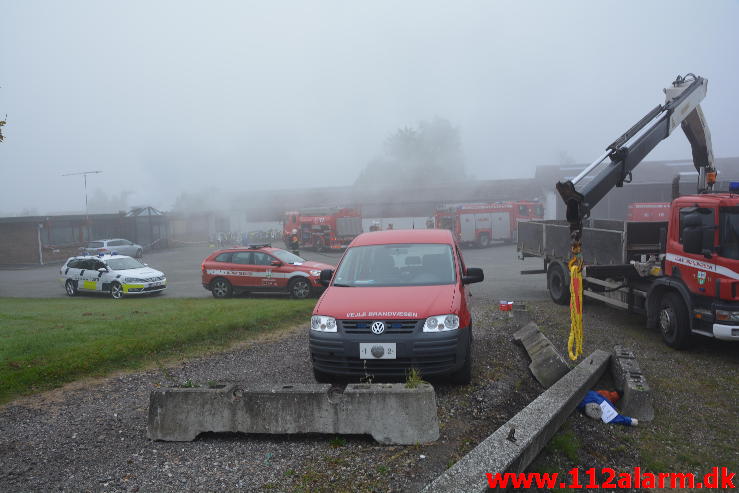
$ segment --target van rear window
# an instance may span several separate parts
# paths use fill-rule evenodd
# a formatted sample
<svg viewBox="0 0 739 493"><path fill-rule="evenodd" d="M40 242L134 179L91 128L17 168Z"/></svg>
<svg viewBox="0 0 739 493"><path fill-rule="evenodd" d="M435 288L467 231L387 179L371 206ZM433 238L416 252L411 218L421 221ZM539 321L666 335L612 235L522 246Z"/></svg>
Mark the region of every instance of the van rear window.
<svg viewBox="0 0 739 493"><path fill-rule="evenodd" d="M347 251L336 273L333 285L351 287L368 286L372 287L389 286L414 286L454 284L456 280L454 261L451 247L447 244L390 244L353 247Z"/></svg>

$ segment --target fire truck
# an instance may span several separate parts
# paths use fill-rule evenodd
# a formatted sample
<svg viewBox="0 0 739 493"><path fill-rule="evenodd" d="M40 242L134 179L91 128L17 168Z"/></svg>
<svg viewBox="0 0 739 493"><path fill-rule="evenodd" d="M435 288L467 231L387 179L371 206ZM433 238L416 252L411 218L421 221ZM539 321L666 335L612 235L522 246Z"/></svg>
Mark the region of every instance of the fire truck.
<svg viewBox="0 0 739 493"><path fill-rule="evenodd" d="M297 231L300 249L313 249L321 251L345 249L353 239L362 232L362 219L360 211L352 208L323 207L321 208L304 209L297 211L289 211L284 214L283 225L283 235L285 243L288 244L294 230Z"/></svg>
<svg viewBox="0 0 739 493"><path fill-rule="evenodd" d="M656 222L667 221L669 216L671 205L669 202L662 202L658 203L633 203L628 205L628 211L627 220L630 221Z"/></svg>
<svg viewBox="0 0 739 493"><path fill-rule="evenodd" d="M700 105L707 91L707 80L690 74L674 81L672 87L665 89L666 103L655 108L607 148L606 152L571 180L557 183L556 187L566 206L566 220L519 223L518 249L522 257L536 256L544 259L544 270L521 273L546 273L550 296L557 304L569 303L569 274L567 263L574 246L580 245L584 264L583 278L584 296L631 312L645 315L647 327L658 327L666 344L675 348L688 348L694 333L723 340L739 341L739 182L729 183L727 192L714 191L716 179L710 136ZM677 126L681 126L692 147L693 160L698 173L698 194L673 198L663 222L605 221L589 219L591 209L612 189L630 181L632 171L655 146L668 137Z"/></svg>
<svg viewBox="0 0 739 493"><path fill-rule="evenodd" d="M531 201L516 201L512 202L480 203L447 205L436 210L434 218L434 226L438 229L447 229L453 232L458 242L464 245L475 245L479 247L488 247L492 241L501 241L507 243L515 242L517 227L517 222L543 218L543 207L539 202Z"/></svg>

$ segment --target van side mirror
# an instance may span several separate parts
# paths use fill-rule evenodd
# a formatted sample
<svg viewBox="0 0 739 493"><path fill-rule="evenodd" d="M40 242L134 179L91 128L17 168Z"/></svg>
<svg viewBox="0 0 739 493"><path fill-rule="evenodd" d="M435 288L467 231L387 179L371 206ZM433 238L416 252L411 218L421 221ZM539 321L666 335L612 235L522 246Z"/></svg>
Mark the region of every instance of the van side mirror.
<svg viewBox="0 0 739 493"><path fill-rule="evenodd" d="M97 269L98 272L103 273L108 272L108 269L105 267L101 267Z"/></svg>
<svg viewBox="0 0 739 493"><path fill-rule="evenodd" d="M469 284L481 282L484 280L484 274L482 268L473 268L471 267L466 269L466 273L463 275L462 280L463 284Z"/></svg>
<svg viewBox="0 0 739 493"><path fill-rule="evenodd" d="M320 284L326 287L328 287L332 278L334 273L334 269L323 269L325 270L321 270L319 280Z"/></svg>
<svg viewBox="0 0 739 493"><path fill-rule="evenodd" d="M270 265L272 266L279 267L283 265L281 261L279 260L272 260Z"/></svg>

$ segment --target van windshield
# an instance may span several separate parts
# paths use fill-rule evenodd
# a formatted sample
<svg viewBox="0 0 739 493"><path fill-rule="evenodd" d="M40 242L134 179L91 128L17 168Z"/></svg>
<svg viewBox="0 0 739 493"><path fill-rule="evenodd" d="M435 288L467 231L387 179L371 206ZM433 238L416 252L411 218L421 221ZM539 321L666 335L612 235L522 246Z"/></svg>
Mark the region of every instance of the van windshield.
<svg viewBox="0 0 739 493"><path fill-rule="evenodd" d="M454 284L456 279L452 248L446 244L390 244L353 247L347 251L335 275L333 285L347 287L416 286Z"/></svg>

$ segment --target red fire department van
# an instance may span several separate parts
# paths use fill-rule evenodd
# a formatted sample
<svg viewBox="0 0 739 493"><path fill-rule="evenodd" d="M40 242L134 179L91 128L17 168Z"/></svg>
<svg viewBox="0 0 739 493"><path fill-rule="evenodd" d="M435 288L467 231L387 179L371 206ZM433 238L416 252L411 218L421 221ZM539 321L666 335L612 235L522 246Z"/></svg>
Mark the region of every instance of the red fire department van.
<svg viewBox="0 0 739 493"><path fill-rule="evenodd" d="M275 292L286 291L296 298L306 298L323 288L319 281L320 272L325 269L331 269L331 265L306 260L285 250L273 248L269 245L253 245L248 247L240 247L217 250L204 259L201 266L203 287L211 292L215 298L227 298L235 294L247 292Z"/></svg>
<svg viewBox="0 0 739 493"><path fill-rule="evenodd" d="M298 232L299 248L314 249L319 251L344 249L358 235L362 232L362 218L359 210L350 208L325 208L304 209L299 211L289 211L284 214L283 227L283 238L288 245L294 231Z"/></svg>
<svg viewBox="0 0 739 493"><path fill-rule="evenodd" d="M540 202L528 201L463 204L440 207L435 214L435 227L439 229L447 229L453 232L457 241L461 244L488 247L492 241L515 242L518 222L527 220L543 218L543 207Z"/></svg>
<svg viewBox="0 0 739 493"><path fill-rule="evenodd" d="M481 269L466 267L454 237L448 230L393 230L364 233L355 239L344 254L336 271L328 270L321 271L321 282L328 286L313 311L309 340L310 349L315 378L321 383L337 377L362 378L404 378L413 367L424 377L447 376L455 383L468 384L471 377L472 318L469 309L467 284L481 282L484 277Z"/></svg>
<svg viewBox="0 0 739 493"><path fill-rule="evenodd" d="M630 221L653 222L658 222L667 221L669 218L671 203L633 203L628 206L628 213L627 220Z"/></svg>

